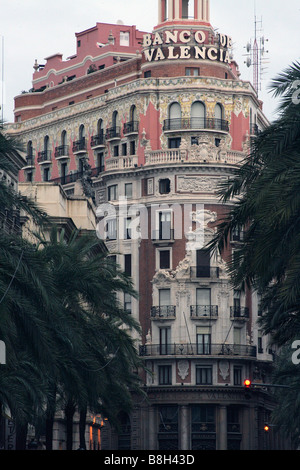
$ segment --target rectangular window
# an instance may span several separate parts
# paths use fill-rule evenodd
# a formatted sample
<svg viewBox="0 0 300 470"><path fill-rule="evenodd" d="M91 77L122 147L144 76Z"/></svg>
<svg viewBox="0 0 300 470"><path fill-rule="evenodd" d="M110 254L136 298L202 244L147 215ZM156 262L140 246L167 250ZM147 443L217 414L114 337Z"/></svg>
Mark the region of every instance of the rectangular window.
<svg viewBox="0 0 300 470"><path fill-rule="evenodd" d="M114 152L114 157L118 157L119 155L119 146L117 145L115 145L113 150Z"/></svg>
<svg viewBox="0 0 300 470"><path fill-rule="evenodd" d="M211 289L205 289L200 288L196 290L196 305L203 306L210 306L211 304Z"/></svg>
<svg viewBox="0 0 300 470"><path fill-rule="evenodd" d="M127 143L123 143L122 146L122 156L127 156Z"/></svg>
<svg viewBox="0 0 300 470"><path fill-rule="evenodd" d="M107 240L116 240L117 236L117 219L115 218L107 221Z"/></svg>
<svg viewBox="0 0 300 470"><path fill-rule="evenodd" d="M169 149L178 148L179 148L181 143L181 139L180 137L178 138L169 138L168 143L168 145Z"/></svg>
<svg viewBox="0 0 300 470"><path fill-rule="evenodd" d="M151 76L151 71L145 71L144 74L144 78L150 78Z"/></svg>
<svg viewBox="0 0 300 470"><path fill-rule="evenodd" d="M171 228L171 212L169 211L162 211L164 212L159 212L159 240L171 240L171 233L172 235Z"/></svg>
<svg viewBox="0 0 300 470"><path fill-rule="evenodd" d="M196 276L200 278L205 277L210 277L210 253L205 250L197 250L196 253Z"/></svg>
<svg viewBox="0 0 300 470"><path fill-rule="evenodd" d="M124 222L125 224L124 231L125 229L124 238L126 240L130 240L131 238L131 228L130 226L131 222L131 218L126 218Z"/></svg>
<svg viewBox="0 0 300 470"><path fill-rule="evenodd" d="M159 306L169 306L170 304L170 289L160 289L159 292Z"/></svg>
<svg viewBox="0 0 300 470"><path fill-rule="evenodd" d="M131 276L132 274L132 261L131 254L128 254L124 255L124 271L127 275Z"/></svg>
<svg viewBox="0 0 300 470"><path fill-rule="evenodd" d="M234 306L234 316L240 316L241 307L240 296L241 294L239 290L234 290L233 298Z"/></svg>
<svg viewBox="0 0 300 470"><path fill-rule="evenodd" d="M159 385L171 385L172 383L172 366L170 365L163 365L165 366L160 366L158 367L159 375Z"/></svg>
<svg viewBox="0 0 300 470"><path fill-rule="evenodd" d="M99 173L101 173L103 172L105 168L104 157L104 153L102 152L97 154L97 165Z"/></svg>
<svg viewBox="0 0 300 470"><path fill-rule="evenodd" d="M44 171L44 181L47 182L49 181L49 168L45 168Z"/></svg>
<svg viewBox="0 0 300 470"><path fill-rule="evenodd" d="M136 153L136 143L133 139L133 141L130 141L130 155L135 155Z"/></svg>
<svg viewBox="0 0 300 470"><path fill-rule="evenodd" d="M26 176L26 181L28 182L32 182L33 178L33 174L32 172L28 172Z"/></svg>
<svg viewBox="0 0 300 470"><path fill-rule="evenodd" d="M202 355L210 355L211 353L211 332L209 327L197 327L197 332L196 336L197 344L197 354Z"/></svg>
<svg viewBox="0 0 300 470"><path fill-rule="evenodd" d="M124 296L124 310L131 314L132 312L132 307L131 298L132 300L131 296L127 293L125 293Z"/></svg>
<svg viewBox="0 0 300 470"><path fill-rule="evenodd" d="M171 350L171 328L167 327L163 328L160 328L160 355L165 355L170 354Z"/></svg>
<svg viewBox="0 0 300 470"><path fill-rule="evenodd" d="M200 75L200 71L199 68L195 68L189 67L191 68L186 68L185 71L185 75L188 76L198 76Z"/></svg>
<svg viewBox="0 0 300 470"><path fill-rule="evenodd" d="M160 269L170 269L170 250L163 250L159 251L159 265Z"/></svg>
<svg viewBox="0 0 300 470"><path fill-rule="evenodd" d="M125 186L125 197L127 197L129 199L133 198L132 197L132 183L126 183Z"/></svg>
<svg viewBox="0 0 300 470"><path fill-rule="evenodd" d="M196 369L196 384L199 385L211 385L212 383L212 367L210 366L197 366Z"/></svg>
<svg viewBox="0 0 300 470"><path fill-rule="evenodd" d="M130 33L128 32L120 32L120 46L127 46L127 48L130 44Z"/></svg>
<svg viewBox="0 0 300 470"><path fill-rule="evenodd" d="M233 333L234 343L235 345L239 345L243 344L241 342L241 329L239 328L234 328Z"/></svg>
<svg viewBox="0 0 300 470"><path fill-rule="evenodd" d="M117 200L118 196L118 187L117 185L113 185L108 187L108 201L113 201Z"/></svg>
<svg viewBox="0 0 300 470"><path fill-rule="evenodd" d="M242 368L240 367L234 367L234 385L242 385Z"/></svg>

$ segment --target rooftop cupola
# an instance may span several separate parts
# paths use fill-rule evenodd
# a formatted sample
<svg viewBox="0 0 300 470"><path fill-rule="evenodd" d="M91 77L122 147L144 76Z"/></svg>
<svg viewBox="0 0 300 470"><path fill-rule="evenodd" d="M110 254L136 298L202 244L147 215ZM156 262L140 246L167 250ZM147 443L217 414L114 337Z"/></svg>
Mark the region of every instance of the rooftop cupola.
<svg viewBox="0 0 300 470"><path fill-rule="evenodd" d="M185 24L190 22L205 23L209 25L210 21L210 0L158 0L158 25L161 26L164 22L175 24L181 23Z"/></svg>

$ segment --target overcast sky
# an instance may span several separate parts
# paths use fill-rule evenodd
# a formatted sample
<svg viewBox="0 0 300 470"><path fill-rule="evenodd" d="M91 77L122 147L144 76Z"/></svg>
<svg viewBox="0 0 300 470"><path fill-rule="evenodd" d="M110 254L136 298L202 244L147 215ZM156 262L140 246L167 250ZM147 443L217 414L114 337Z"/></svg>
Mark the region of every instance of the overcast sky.
<svg viewBox="0 0 300 470"><path fill-rule="evenodd" d="M40 63L44 63L44 58L57 52L63 53L64 59L76 53L75 33L94 26L96 22L115 23L120 20L129 25L136 25L139 30L151 32L157 23L157 0L83 0L2 0L0 14L0 40L4 37L4 119L9 122L13 122L14 96L32 87L31 82L35 58ZM232 36L234 43L234 58L239 63L242 79L253 81L253 70L244 64L246 51L245 47L248 41L254 37L254 17L255 7L259 28L264 30L260 33L268 40L264 47L270 52L265 56L268 60L260 94L260 98L265 102L264 109L269 120L274 119L277 104L267 90L270 80L294 62L300 60L300 0L225 0L211 0L211 24L221 32Z"/></svg>

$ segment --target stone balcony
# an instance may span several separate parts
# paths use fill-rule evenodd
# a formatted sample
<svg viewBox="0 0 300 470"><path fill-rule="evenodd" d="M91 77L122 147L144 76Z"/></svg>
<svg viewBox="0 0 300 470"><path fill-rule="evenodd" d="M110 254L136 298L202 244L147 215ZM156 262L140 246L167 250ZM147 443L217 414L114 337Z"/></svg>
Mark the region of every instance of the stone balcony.
<svg viewBox="0 0 300 470"><path fill-rule="evenodd" d="M138 163L138 158L135 154L130 156L113 157L108 159L107 159L105 164L106 166L106 171L119 170L129 169L137 167Z"/></svg>
<svg viewBox="0 0 300 470"><path fill-rule="evenodd" d="M177 165L196 163L205 163L224 164L239 165L246 157L246 153L238 151L221 149L217 147L213 148L209 148L208 146L191 145L188 149L172 149L151 151L145 154L145 166L161 164L179 164Z"/></svg>

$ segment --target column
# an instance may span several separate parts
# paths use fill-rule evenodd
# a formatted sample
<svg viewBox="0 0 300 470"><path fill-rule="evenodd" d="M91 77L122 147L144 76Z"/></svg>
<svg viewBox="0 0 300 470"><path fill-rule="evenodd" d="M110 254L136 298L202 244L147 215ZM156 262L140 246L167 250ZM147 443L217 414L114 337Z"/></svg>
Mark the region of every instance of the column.
<svg viewBox="0 0 300 470"><path fill-rule="evenodd" d="M188 406L181 406L180 409L180 431L181 441L180 450L189 450L190 435L189 410Z"/></svg>
<svg viewBox="0 0 300 470"><path fill-rule="evenodd" d="M169 21L173 20L174 16L173 7L173 0L168 0L168 21Z"/></svg>
<svg viewBox="0 0 300 470"><path fill-rule="evenodd" d="M179 14L180 16L180 0L175 0L175 10L173 15L175 20L180 18Z"/></svg>
<svg viewBox="0 0 300 470"><path fill-rule="evenodd" d="M218 450L227 450L227 407L222 405L220 405L218 411L219 411L218 416L218 441L219 445L217 446Z"/></svg>
<svg viewBox="0 0 300 470"><path fill-rule="evenodd" d="M158 24L161 24L162 22L162 10L163 0L158 0Z"/></svg>

